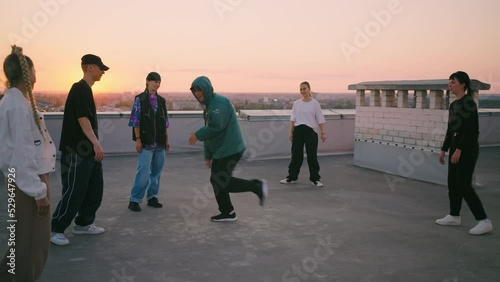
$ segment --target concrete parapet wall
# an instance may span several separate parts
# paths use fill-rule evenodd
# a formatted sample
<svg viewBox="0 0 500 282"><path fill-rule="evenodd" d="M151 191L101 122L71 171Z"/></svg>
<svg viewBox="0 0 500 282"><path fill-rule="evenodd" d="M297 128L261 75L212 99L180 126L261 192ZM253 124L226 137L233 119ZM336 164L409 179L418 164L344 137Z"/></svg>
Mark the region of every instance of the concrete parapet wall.
<svg viewBox="0 0 500 282"><path fill-rule="evenodd" d="M438 122L429 120L425 121L416 113L429 114L428 110L423 109L371 108L367 107L356 110L324 110L327 120L326 124L327 142L319 144L319 155L343 154L355 152L355 139L376 143L381 146L393 146L388 144L396 144L400 147L413 148L422 148L426 150L438 150L444 137L437 134L432 134L432 127ZM291 145L288 136L289 117L290 111L283 110L266 113L260 110L260 117L251 113L251 118L240 118L240 124L248 148L245 157L249 159L256 159L289 158ZM106 154L136 154L132 137L131 129L128 125L129 113L98 113L99 131L99 138ZM203 142L197 142L195 146L189 145L187 141L190 133L195 131L203 125L202 111L192 112L174 112L169 114L171 125L169 132L171 143L171 153L179 153L196 151L201 152L203 148ZM480 144L491 146L500 145L500 131L497 126L500 122L500 110L481 110L479 122L480 126ZM46 123L49 131L57 147L59 143L63 113L46 113ZM405 126L396 121L396 117L409 117L409 126L405 120ZM386 124L374 122L375 114L382 121L390 121ZM443 127L447 117L441 110ZM355 132L355 123L364 125ZM413 130L413 125L417 128L416 132L407 130L407 126ZM358 155L358 161L362 162L362 156ZM436 120L438 114L432 114ZM374 125L371 128L363 124Z"/></svg>
<svg viewBox="0 0 500 282"><path fill-rule="evenodd" d="M246 111L240 115L240 125L247 147L244 158L253 160L283 158L290 158L291 143L288 136L290 114L290 110L275 110L273 111ZM327 142L319 142L318 155L351 154L353 150L355 110L323 110L326 120ZM129 113L108 112L110 113L98 113L99 137L101 144L106 154L135 154L135 144L132 140L132 129L128 125ZM189 134L203 126L202 111L182 112L169 111L170 122L169 137L171 144L171 153L179 153L203 150L203 142L197 142L194 147L188 144ZM46 113L46 124L57 148L60 140L63 113Z"/></svg>
<svg viewBox="0 0 500 282"><path fill-rule="evenodd" d="M353 164L362 167L384 172L387 183L390 186L400 181L404 178L408 178L445 185L447 180L447 166L438 163L439 152L433 152L426 150L415 150L408 146L404 147L394 143L390 144L364 140L356 140L354 143L354 155Z"/></svg>

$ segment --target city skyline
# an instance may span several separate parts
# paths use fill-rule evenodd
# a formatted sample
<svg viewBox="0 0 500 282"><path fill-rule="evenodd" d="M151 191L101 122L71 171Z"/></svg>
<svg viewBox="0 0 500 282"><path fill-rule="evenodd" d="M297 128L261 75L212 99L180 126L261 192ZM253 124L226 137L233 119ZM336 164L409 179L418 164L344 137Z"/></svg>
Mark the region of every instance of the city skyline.
<svg viewBox="0 0 500 282"><path fill-rule="evenodd" d="M140 3L112 0L108 1L40 0L36 1L20 0L11 5L9 12L0 18L4 31L0 38L0 52L4 57L9 53L11 44L19 44L33 60L37 71L36 92L67 92L74 82L81 79L80 59L83 54L92 53L99 55L110 69L93 87L95 93L124 92L137 92L143 89L147 72L156 71L162 75L162 92L187 92L193 79L200 75L206 75L212 80L216 93L298 93L299 83L305 80L310 81L313 91L320 93L349 93L346 86L363 81L421 79L446 79L449 74L462 69L474 78L490 84L492 89L481 93L500 93L500 57L496 53L500 46L500 38L493 36L500 23L495 11L500 10L500 2L491 0L469 1L439 1L385 0L340 2L324 0L309 2L299 0L279 1L208 0L199 1L196 5L189 1L162 1L148 0ZM5 78L2 70L0 77Z"/></svg>

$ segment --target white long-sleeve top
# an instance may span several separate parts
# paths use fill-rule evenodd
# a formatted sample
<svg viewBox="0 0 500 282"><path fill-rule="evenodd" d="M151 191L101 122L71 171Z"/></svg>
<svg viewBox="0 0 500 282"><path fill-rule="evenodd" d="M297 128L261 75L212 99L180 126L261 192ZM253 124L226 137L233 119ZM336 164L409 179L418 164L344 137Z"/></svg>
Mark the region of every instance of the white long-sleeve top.
<svg viewBox="0 0 500 282"><path fill-rule="evenodd" d="M319 124L325 123L326 121L322 112L320 104L317 100L313 99L312 98L309 102L305 102L301 99L294 101L290 121L294 122L294 126L305 125L313 129L317 133L319 134Z"/></svg>
<svg viewBox="0 0 500 282"><path fill-rule="evenodd" d="M43 135L40 132L34 121L30 104L19 89L15 88L10 88L5 91L5 95L0 102L0 167L6 178L13 178L18 188L28 195L38 200L46 197L47 186L40 180L39 175L51 172L55 170L55 166L56 148L45 125L43 115L38 114ZM16 169L14 173L8 170Z"/></svg>

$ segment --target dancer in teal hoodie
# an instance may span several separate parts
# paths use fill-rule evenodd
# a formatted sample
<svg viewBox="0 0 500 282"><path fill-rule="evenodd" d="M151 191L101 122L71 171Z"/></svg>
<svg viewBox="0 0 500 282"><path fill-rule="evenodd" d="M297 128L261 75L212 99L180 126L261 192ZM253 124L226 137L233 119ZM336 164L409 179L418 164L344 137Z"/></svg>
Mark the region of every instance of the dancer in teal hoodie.
<svg viewBox="0 0 500 282"><path fill-rule="evenodd" d="M211 170L210 181L213 187L215 195L219 208L220 214L211 217L211 221L236 221L237 217L229 195L229 193L252 192L256 194L259 198L261 207L266 200L268 188L265 180L256 179L248 180L233 177L232 172L241 158L246 148L234 107L228 98L214 93L210 80L206 77L202 76L195 79L192 84L190 89L194 96L204 107L204 114L205 126L190 135L189 142L192 146L199 140L204 142L204 151L205 163Z"/></svg>

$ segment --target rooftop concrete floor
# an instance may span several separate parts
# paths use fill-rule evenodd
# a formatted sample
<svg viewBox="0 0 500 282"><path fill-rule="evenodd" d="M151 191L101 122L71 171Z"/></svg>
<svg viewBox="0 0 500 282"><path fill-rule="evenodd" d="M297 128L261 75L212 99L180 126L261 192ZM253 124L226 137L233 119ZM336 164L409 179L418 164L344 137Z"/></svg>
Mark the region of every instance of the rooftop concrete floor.
<svg viewBox="0 0 500 282"><path fill-rule="evenodd" d="M96 224L106 228L106 233L99 235L72 235L69 227L66 234L71 243L67 246L52 246L42 281L67 282L99 281L112 282L164 281L173 282L204 281L230 282L285 281L437 281L441 282L500 281L500 165L500 148L482 148L477 168L477 180L481 185L477 190L489 216L497 229L492 233L484 236L472 236L467 233L475 224L475 220L464 203L461 227L446 227L435 225L434 220L448 213L447 187L389 176L383 173L352 166L352 155L320 157L323 188L313 187L309 182L306 162L297 184L283 185L278 181L286 176L288 160L241 161L234 176L245 178L266 178L269 183L269 199L263 208L258 205L257 197L251 193L231 194L239 221L231 223L211 223L208 218L218 212L209 181L209 171L204 166L201 153L168 154L161 181L160 199L164 206L161 210L143 206L142 212L136 213L127 210L128 198L137 163L137 156L109 156L104 161L105 190L102 205L98 212ZM62 194L58 171L52 174L52 201L54 209ZM3 248L7 234L6 228L0 228L0 237ZM6 218L6 208L0 210L0 218ZM3 192L0 197L1 202L6 203L6 196Z"/></svg>

